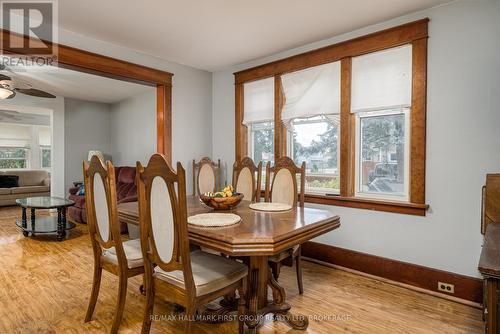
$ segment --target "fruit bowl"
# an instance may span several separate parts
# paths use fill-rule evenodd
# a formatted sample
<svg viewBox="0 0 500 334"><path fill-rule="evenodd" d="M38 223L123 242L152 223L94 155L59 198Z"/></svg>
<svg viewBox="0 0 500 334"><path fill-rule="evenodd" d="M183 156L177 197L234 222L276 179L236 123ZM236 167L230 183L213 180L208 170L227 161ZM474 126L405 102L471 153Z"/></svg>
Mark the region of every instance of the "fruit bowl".
<svg viewBox="0 0 500 334"><path fill-rule="evenodd" d="M236 193L229 197L216 197L210 196L200 195L200 200L206 205L216 210L229 210L235 207L240 203L243 198L243 194Z"/></svg>
<svg viewBox="0 0 500 334"><path fill-rule="evenodd" d="M216 210L229 210L236 207L242 200L244 196L243 194L233 192L232 186L228 186L222 191L214 193L206 193L200 195L200 201L206 205Z"/></svg>

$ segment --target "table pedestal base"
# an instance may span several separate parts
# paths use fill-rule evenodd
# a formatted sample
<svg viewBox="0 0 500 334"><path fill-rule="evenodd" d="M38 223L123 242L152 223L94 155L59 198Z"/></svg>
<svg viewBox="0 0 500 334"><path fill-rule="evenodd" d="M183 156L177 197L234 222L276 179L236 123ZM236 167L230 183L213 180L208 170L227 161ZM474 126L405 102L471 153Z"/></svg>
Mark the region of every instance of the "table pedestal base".
<svg viewBox="0 0 500 334"><path fill-rule="evenodd" d="M230 319L229 315L237 313L238 305L238 298L237 300L233 294L229 296L225 296L219 303L220 307L214 308L207 307L203 312L202 317L204 322L211 323L220 323L228 321Z"/></svg>
<svg viewBox="0 0 500 334"><path fill-rule="evenodd" d="M286 295L285 291L273 277L271 269L268 266L266 257L266 268L256 268L251 271L251 277L250 282L254 285L250 291L254 293L250 296L249 307L246 323L249 329L255 332L258 327L262 325L266 315L273 314L276 320L280 320L285 322L294 329L301 330L307 329L309 322L307 317L300 315L296 316L290 312L291 306L286 301ZM265 305L257 309L259 301L256 292L260 289L254 284L259 283L259 275L261 279L263 277L261 270L265 270L267 273L266 296ZM267 287L271 288L273 296L273 301L267 301Z"/></svg>
<svg viewBox="0 0 500 334"><path fill-rule="evenodd" d="M247 313L245 319L245 323L251 332L256 332L258 327L262 325L267 314L272 314L274 319L283 321L295 330L303 330L307 329L309 323L308 318L302 315L294 315L290 312L291 306L286 301L286 294L284 288L276 281L268 264L268 256L257 256L245 259L250 268L247 291ZM205 322L216 323L227 321L228 315L237 312L237 307L238 301L234 294L226 296L220 302L220 307L215 309L209 308L205 309L203 313L203 318ZM273 299L268 301L267 295L269 287L271 288Z"/></svg>

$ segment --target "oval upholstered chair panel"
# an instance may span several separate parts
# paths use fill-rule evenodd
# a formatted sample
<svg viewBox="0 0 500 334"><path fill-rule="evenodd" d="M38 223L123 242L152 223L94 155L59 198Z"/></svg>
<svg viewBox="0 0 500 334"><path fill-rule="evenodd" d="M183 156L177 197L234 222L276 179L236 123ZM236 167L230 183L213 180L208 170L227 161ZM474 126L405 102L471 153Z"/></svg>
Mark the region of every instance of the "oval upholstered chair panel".
<svg viewBox="0 0 500 334"><path fill-rule="evenodd" d="M247 167L244 167L239 173L237 180L236 188L235 191L244 195L244 200L248 200L249 201L253 200L254 195L253 190L253 178L251 170Z"/></svg>
<svg viewBox="0 0 500 334"><path fill-rule="evenodd" d="M155 244L159 257L163 262L168 263L171 261L174 247L174 220L171 201L167 186L163 178L157 175L152 181L150 197L150 208L152 231Z"/></svg>
<svg viewBox="0 0 500 334"><path fill-rule="evenodd" d="M200 168L198 176L198 184L199 194L203 194L207 192L213 192L216 190L215 187L215 181L216 183L214 171L210 164L203 164Z"/></svg>
<svg viewBox="0 0 500 334"><path fill-rule="evenodd" d="M288 204L292 206L296 205L296 192L294 188L294 177L288 169L284 168L278 171L275 175L273 180L272 187L271 202Z"/></svg>
<svg viewBox="0 0 500 334"><path fill-rule="evenodd" d="M110 239L110 225L108 205L104 184L101 176L99 173L95 173L93 179L94 204L97 227L100 236L103 241L106 242Z"/></svg>

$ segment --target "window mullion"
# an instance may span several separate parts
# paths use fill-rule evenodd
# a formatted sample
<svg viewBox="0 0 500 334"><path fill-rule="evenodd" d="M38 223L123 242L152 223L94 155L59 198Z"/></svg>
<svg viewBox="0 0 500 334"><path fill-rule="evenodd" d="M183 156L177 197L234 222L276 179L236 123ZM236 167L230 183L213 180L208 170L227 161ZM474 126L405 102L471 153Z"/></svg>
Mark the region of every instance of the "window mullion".
<svg viewBox="0 0 500 334"><path fill-rule="evenodd" d="M286 155L286 130L281 119L281 114L284 103L283 102L283 93L280 75L275 75L274 78L275 82L274 83L274 149L275 159L280 157Z"/></svg>
<svg viewBox="0 0 500 334"><path fill-rule="evenodd" d="M352 116L350 112L351 102L351 57L348 57L341 60L341 105L340 128L340 195L344 197L352 196L354 192L354 166L353 159L354 145L351 121Z"/></svg>

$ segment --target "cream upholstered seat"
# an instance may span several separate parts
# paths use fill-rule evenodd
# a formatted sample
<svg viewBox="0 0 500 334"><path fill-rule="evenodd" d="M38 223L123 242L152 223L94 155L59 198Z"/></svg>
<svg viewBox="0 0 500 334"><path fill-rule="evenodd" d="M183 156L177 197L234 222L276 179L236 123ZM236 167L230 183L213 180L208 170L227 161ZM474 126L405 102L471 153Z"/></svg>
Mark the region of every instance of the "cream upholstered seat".
<svg viewBox="0 0 500 334"><path fill-rule="evenodd" d="M149 333L151 327L155 296L160 293L171 302L184 306L187 319L184 323L186 333L191 333L192 321L199 307L220 297L239 292L238 311L238 333L244 333L245 299L248 269L244 264L222 257L198 250L190 252L187 215L185 169L177 162L177 172L173 171L163 155L155 154L150 159L146 168L137 162L137 178L140 220L141 242L145 272L146 304L143 321L142 334Z"/></svg>
<svg viewBox="0 0 500 334"><path fill-rule="evenodd" d="M249 168L245 167L240 171L236 186L235 188L237 192L243 194L245 200L249 200L252 201L254 196L254 178Z"/></svg>
<svg viewBox="0 0 500 334"><path fill-rule="evenodd" d="M208 164L203 164L200 169L198 176L198 180L199 194L203 194L207 192L213 192L216 187L216 178L212 166Z"/></svg>
<svg viewBox="0 0 500 334"><path fill-rule="evenodd" d="M143 259L140 241L140 239L132 239L134 240L129 240L122 243L125 255L127 259L127 264L128 268L134 268L138 267L143 266ZM114 264L118 265L118 261L115 247L111 247L111 248L104 250L102 256L103 260L108 261Z"/></svg>
<svg viewBox="0 0 500 334"><path fill-rule="evenodd" d="M196 289L196 295L201 296L213 292L238 281L246 275L248 270L246 265L220 256L211 254L198 250L191 253L191 263L194 281ZM168 272L164 271L159 267L155 267L155 271L154 276L160 279L164 280L185 290L183 271L179 270Z"/></svg>
<svg viewBox="0 0 500 334"><path fill-rule="evenodd" d="M273 178L272 190L270 201L276 203L282 203L287 204L291 206L295 206L297 202L296 182L294 182L294 177L289 169L283 168L278 170L275 174Z"/></svg>
<svg viewBox="0 0 500 334"><path fill-rule="evenodd" d="M302 163L301 167L296 166L293 160L288 157L281 157L275 161L275 166L271 167L269 162L266 168L266 202L278 203L282 203L290 205L294 207L304 205L305 181L305 162ZM269 257L269 262L275 279L278 279L282 263L288 265L293 264L294 259L296 263L297 281L300 295L303 293L301 258L301 245L296 245L289 249ZM300 176L300 192L298 192L297 181L297 176Z"/></svg>
<svg viewBox="0 0 500 334"><path fill-rule="evenodd" d="M198 163L194 159L192 163L193 173L193 195L198 195L203 194L209 192L215 192L219 190L220 186L220 173L221 169L220 158L217 163L213 162L209 157L203 157Z"/></svg>
<svg viewBox="0 0 500 334"><path fill-rule="evenodd" d="M260 186L262 170L262 162L259 162L258 166L256 166L252 159L248 157L244 157L241 161L236 161L233 165L233 186L236 192L244 195L244 200L249 201L260 201ZM257 181L256 178L256 173L257 175Z"/></svg>
<svg viewBox="0 0 500 334"><path fill-rule="evenodd" d="M296 187L293 181L294 176L291 174L290 170L284 168L279 170L276 174L273 179L273 191L271 201L277 203L281 203L288 204L292 206L296 205L297 199L295 188ZM269 261L278 262L282 261L291 255L288 250L274 255L269 257ZM292 250L294 254L301 245L295 245Z"/></svg>
<svg viewBox="0 0 500 334"><path fill-rule="evenodd" d="M117 333L122 319L127 293L128 278L144 274L141 245L139 240L122 241L118 219L117 206L115 168L110 161L105 163L95 155L90 159L90 163L84 162L83 167L83 172L85 187L87 218L90 238L94 255L94 273L91 294L84 322L90 322L97 302L100 289L102 273L103 269L118 276L118 288L117 305L110 333Z"/></svg>

